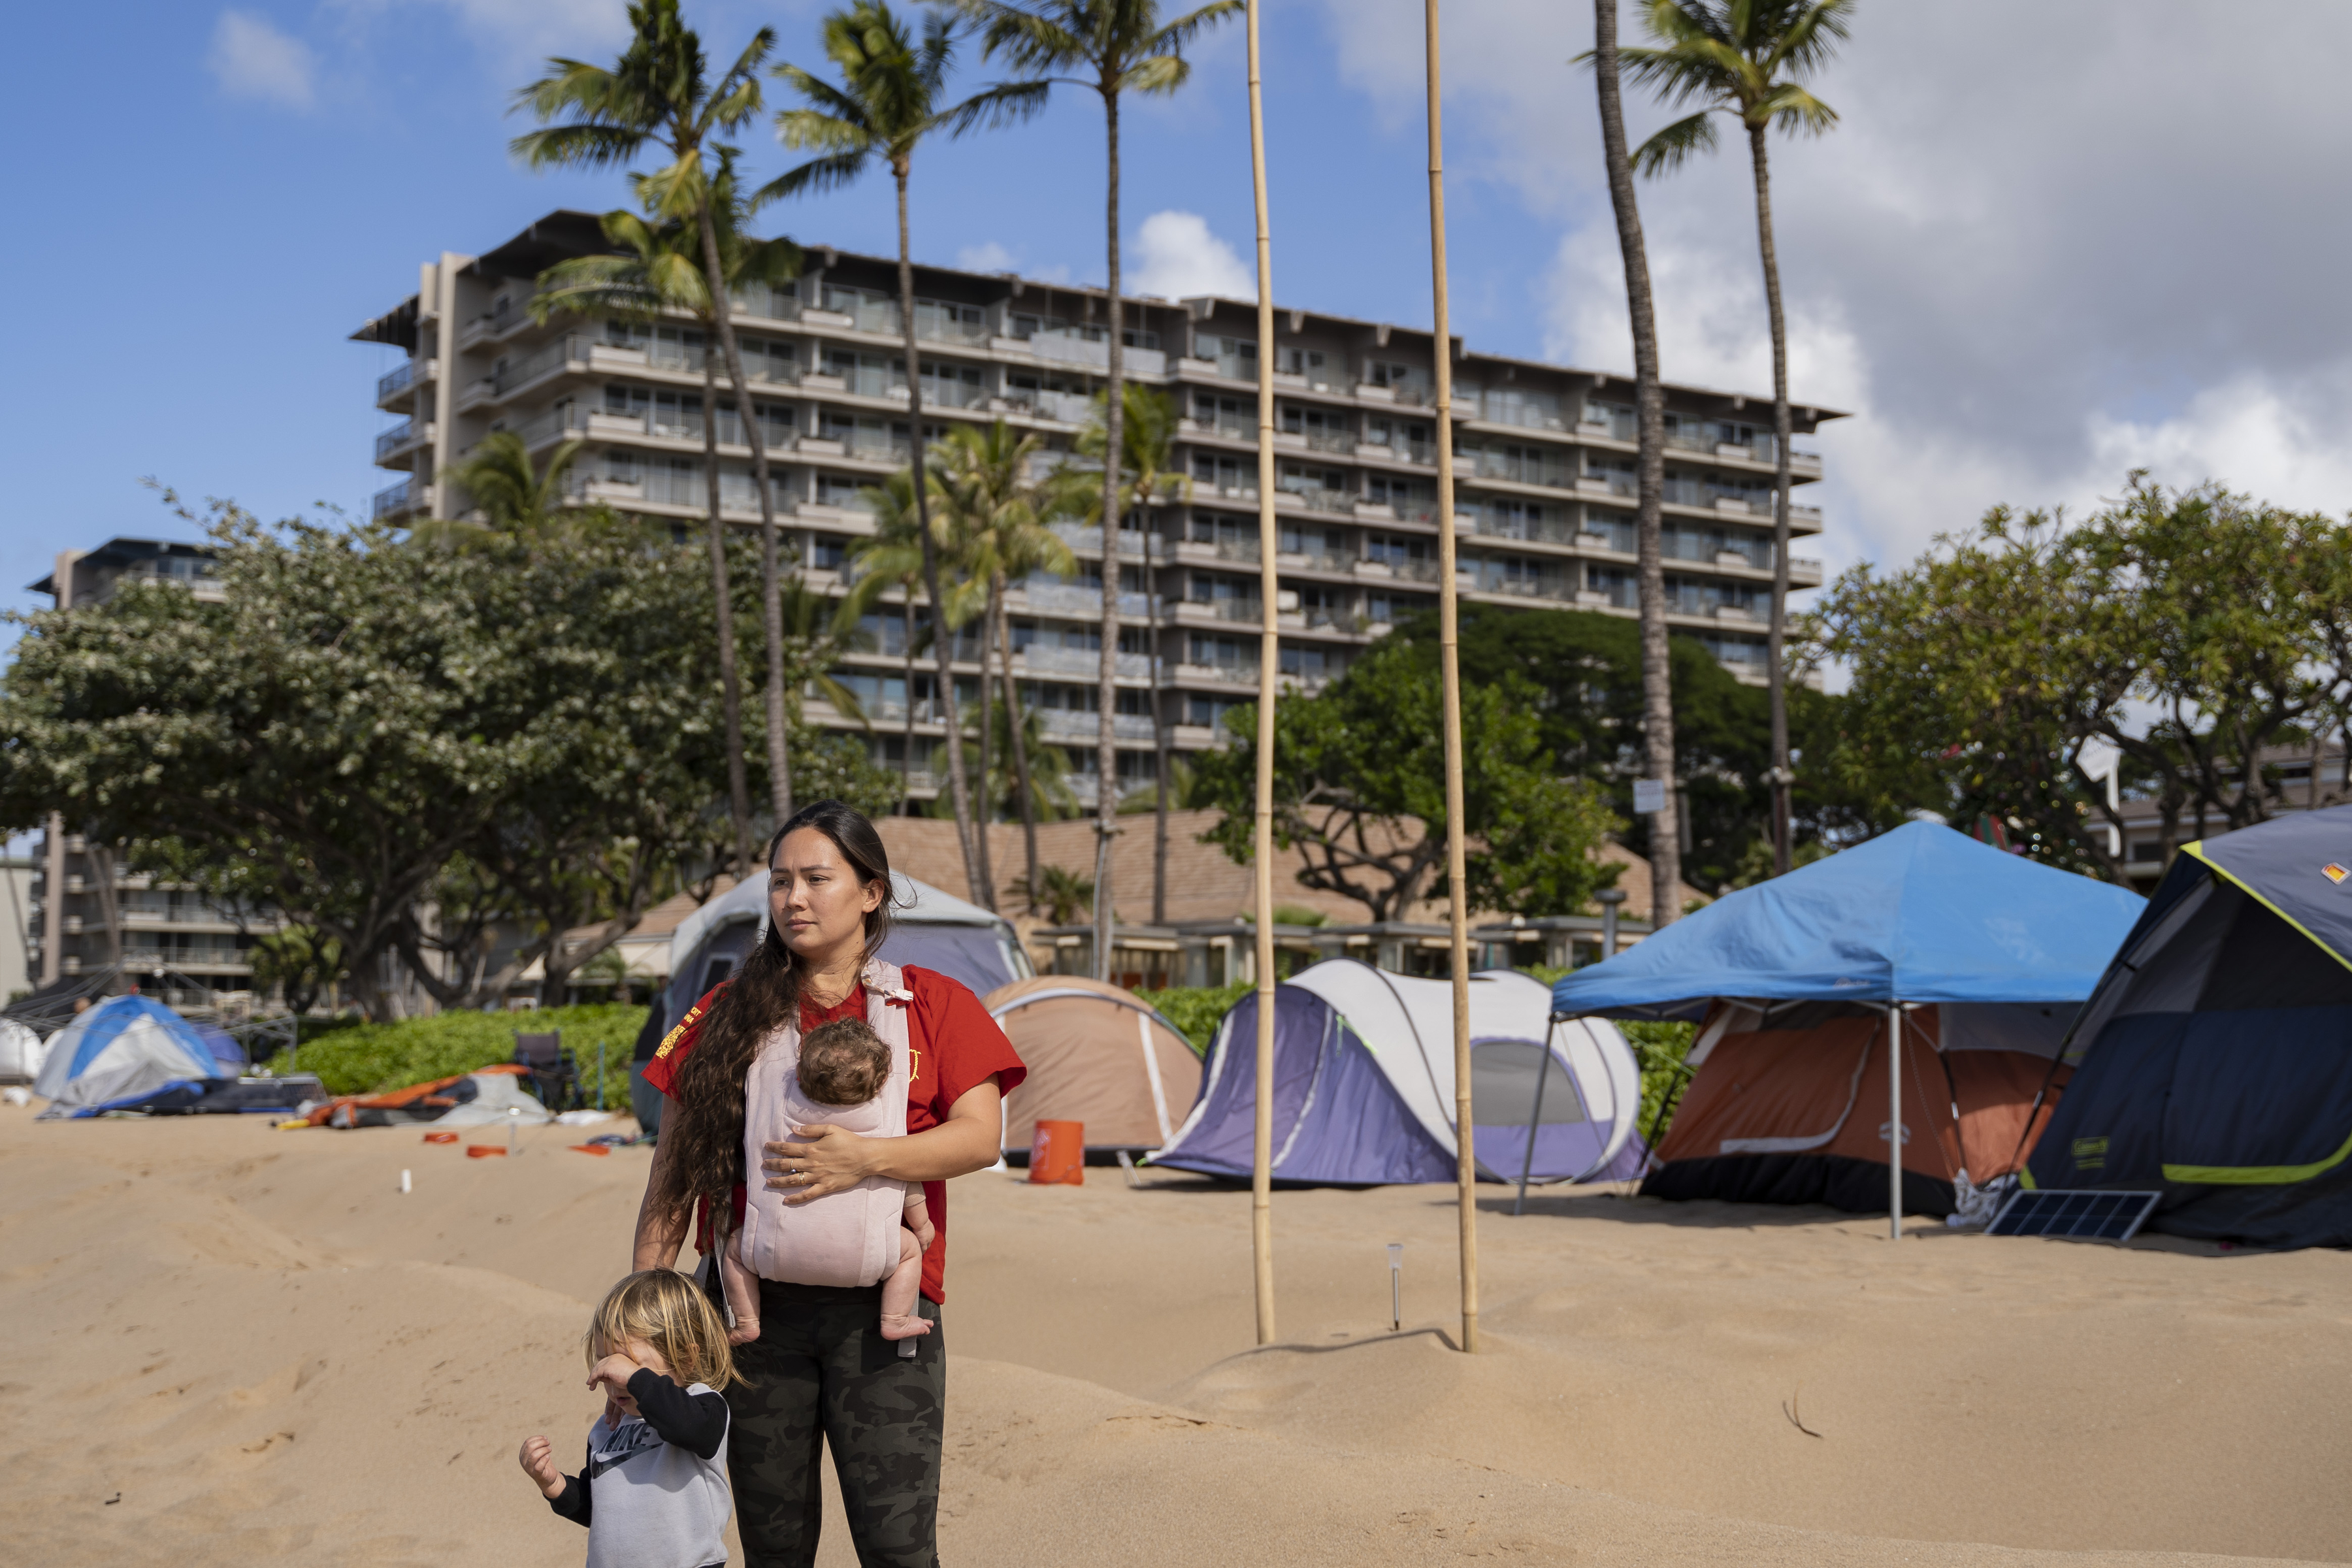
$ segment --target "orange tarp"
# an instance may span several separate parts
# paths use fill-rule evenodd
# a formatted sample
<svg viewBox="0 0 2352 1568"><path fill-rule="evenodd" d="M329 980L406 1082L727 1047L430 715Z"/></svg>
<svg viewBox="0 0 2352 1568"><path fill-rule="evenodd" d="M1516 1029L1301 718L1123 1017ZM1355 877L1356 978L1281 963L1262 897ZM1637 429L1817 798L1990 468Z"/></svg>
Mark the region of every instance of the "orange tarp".
<svg viewBox="0 0 2352 1568"><path fill-rule="evenodd" d="M308 1121L314 1126L328 1125L339 1109L405 1109L437 1106L446 1110L457 1101L440 1093L473 1075L522 1075L526 1070L520 1064L494 1064L474 1069L472 1073L457 1075L374 1095L338 1097L309 1112Z"/></svg>
<svg viewBox="0 0 2352 1568"><path fill-rule="evenodd" d="M1888 1159L1888 1057L1882 1019L1850 1016L1809 1028L1725 1034L1716 1043L1684 1094L1658 1154L1663 1163L1741 1154L1809 1154L1848 1157L1883 1164ZM1924 1006L1907 1016L1903 1032L1904 1166L1911 1173L1948 1183L1963 1167L1978 1186L2020 1167L2033 1140L2019 1136L2050 1066L2042 1058L2011 1051L1937 1051L1937 1010ZM2036 1116L2033 1135L2045 1124L2057 1096L2053 1093Z"/></svg>

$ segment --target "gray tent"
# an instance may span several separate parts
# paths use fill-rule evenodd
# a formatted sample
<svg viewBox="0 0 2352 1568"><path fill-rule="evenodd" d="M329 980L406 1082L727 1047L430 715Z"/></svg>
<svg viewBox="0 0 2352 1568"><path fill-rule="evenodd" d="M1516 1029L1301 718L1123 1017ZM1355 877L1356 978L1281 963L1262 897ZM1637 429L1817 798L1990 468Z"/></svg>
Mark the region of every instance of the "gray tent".
<svg viewBox="0 0 2352 1568"><path fill-rule="evenodd" d="M1000 916L893 871L893 928L880 956L890 963L925 967L956 979L982 996L1013 981L1031 977L1034 972L1012 926ZM709 990L730 975L765 928L767 905L765 879L751 879L711 900L681 921L672 939L669 984L657 999L665 1033Z"/></svg>

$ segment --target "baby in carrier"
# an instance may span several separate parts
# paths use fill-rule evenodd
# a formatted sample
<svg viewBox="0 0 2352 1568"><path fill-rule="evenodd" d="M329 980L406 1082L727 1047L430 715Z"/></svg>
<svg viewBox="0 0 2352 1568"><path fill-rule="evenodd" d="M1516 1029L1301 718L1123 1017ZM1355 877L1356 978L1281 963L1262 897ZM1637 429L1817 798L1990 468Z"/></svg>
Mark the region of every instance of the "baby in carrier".
<svg viewBox="0 0 2352 1568"><path fill-rule="evenodd" d="M730 1342L745 1343L759 1336L760 1278L814 1285L868 1287L881 1279L880 1336L889 1342L910 1339L931 1331L917 1307L924 1254L935 1236L920 1184L870 1177L855 1187L793 1205L754 1202L721 1254L724 1296L735 1320ZM796 1068L782 1085L784 1121L794 1125L826 1123L866 1136L889 1135L894 1122L886 1095L895 1090L903 1101L905 1084L892 1082L893 1050L865 1019L845 1018L820 1026L801 1038Z"/></svg>

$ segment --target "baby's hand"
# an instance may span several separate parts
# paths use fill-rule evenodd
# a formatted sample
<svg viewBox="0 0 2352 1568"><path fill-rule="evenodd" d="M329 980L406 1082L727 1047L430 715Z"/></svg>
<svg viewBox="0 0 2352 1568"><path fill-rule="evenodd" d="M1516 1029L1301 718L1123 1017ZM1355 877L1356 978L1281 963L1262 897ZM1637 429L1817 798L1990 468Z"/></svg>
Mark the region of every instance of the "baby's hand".
<svg viewBox="0 0 2352 1568"><path fill-rule="evenodd" d="M520 1467L541 1489L544 1496L551 1499L561 1495L567 1482L552 1459L551 1440L543 1436L534 1436L524 1442L518 1456Z"/></svg>

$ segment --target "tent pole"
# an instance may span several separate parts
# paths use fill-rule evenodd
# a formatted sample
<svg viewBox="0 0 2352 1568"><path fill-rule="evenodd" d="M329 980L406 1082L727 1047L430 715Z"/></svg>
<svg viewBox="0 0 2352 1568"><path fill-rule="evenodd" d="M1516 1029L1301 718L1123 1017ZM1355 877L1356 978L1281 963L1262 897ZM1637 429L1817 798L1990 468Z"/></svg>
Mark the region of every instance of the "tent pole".
<svg viewBox="0 0 2352 1568"><path fill-rule="evenodd" d="M1515 1218L1523 1214L1525 1198L1531 1173L1533 1151L1540 1119L1544 1092L1551 1054L1551 1040L1558 1031L1559 1020L1555 1018L1550 1021L1541 1055L1533 1108L1528 1130L1528 1138L1514 1212Z"/></svg>
<svg viewBox="0 0 2352 1568"><path fill-rule="evenodd" d="M1899 1240L1901 1237L1903 1152L1902 1101L1900 1081L1900 1004L1889 1003L1887 1012L1890 1043L1890 1117L1889 1132L1890 1152L1890 1240Z"/></svg>
<svg viewBox="0 0 2352 1568"><path fill-rule="evenodd" d="M1424 0L1431 236L1433 266L1434 388L1439 540L1440 641L1450 942L1453 981L1454 1094L1462 1305L1462 1351L1477 1352L1477 1268L1475 1188L1476 1176L1470 1051L1464 768L1459 668L1450 335L1442 144L1439 0Z"/></svg>
<svg viewBox="0 0 2352 1568"><path fill-rule="evenodd" d="M1255 948L1257 1001L1252 1215L1257 1343L1265 1346L1276 1339L1270 1195L1276 1007L1273 883L1273 781L1279 652L1276 605L1278 597L1274 394L1275 334L1265 135L1261 94L1258 0L1248 0L1246 17L1248 93L1256 231L1258 374L1258 474L1262 626L1257 721L1254 847Z"/></svg>

